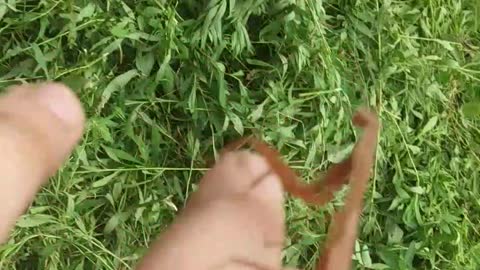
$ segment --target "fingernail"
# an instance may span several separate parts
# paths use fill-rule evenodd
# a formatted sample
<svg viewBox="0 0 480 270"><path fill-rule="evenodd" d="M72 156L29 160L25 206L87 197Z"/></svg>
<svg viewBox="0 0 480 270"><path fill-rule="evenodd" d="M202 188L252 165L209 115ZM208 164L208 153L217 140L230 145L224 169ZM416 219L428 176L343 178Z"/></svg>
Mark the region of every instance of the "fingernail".
<svg viewBox="0 0 480 270"><path fill-rule="evenodd" d="M267 201L277 203L281 202L283 197L283 188L277 175L272 170L265 158L260 155L246 151L242 151L236 153L238 159L237 162L239 168L243 168L250 173L247 175L251 178L248 182L255 185L249 192L254 197ZM258 184L254 183L259 180Z"/></svg>
<svg viewBox="0 0 480 270"><path fill-rule="evenodd" d="M49 109L49 111L62 121L65 125L70 126L78 127L83 121L83 111L80 102L76 96L69 88L62 84L58 83L47 83L39 86L36 96L41 103Z"/></svg>
<svg viewBox="0 0 480 270"><path fill-rule="evenodd" d="M280 204L283 199L283 189L280 180L274 172L269 174L249 192L251 196L255 197L268 203L275 204Z"/></svg>

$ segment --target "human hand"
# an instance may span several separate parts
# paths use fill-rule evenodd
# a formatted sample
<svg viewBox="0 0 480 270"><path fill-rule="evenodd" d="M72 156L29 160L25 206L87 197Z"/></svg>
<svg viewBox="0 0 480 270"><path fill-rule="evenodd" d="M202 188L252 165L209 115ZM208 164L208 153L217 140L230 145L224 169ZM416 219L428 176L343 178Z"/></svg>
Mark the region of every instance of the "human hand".
<svg viewBox="0 0 480 270"><path fill-rule="evenodd" d="M71 91L61 84L51 83L36 85L26 85L16 86L6 90L6 94L0 97L0 153L1 157L0 168L0 243L5 241L16 220L32 201L35 194L46 181L49 176L53 175L67 157L83 133L84 115L79 101Z"/></svg>
<svg viewBox="0 0 480 270"><path fill-rule="evenodd" d="M270 169L263 157L244 151L239 152L227 152L219 161L204 177L200 183L199 191L193 195L187 207L167 232L163 234L140 265L138 270L166 269L281 269L281 253L284 235L284 219L282 189L279 179Z"/></svg>
<svg viewBox="0 0 480 270"><path fill-rule="evenodd" d="M201 179L199 191L193 194L187 206L174 223L155 243L146 257L138 266L139 270L171 269L280 269L284 229L284 215L282 207L282 188L280 182L261 156L245 151L225 153L218 163ZM16 86L10 89L0 100L0 153L3 157L0 168L0 242L5 241L16 220L32 200L35 194L48 177L54 173L68 156L82 134L84 122L84 115L79 101L71 91L61 84L49 84Z"/></svg>

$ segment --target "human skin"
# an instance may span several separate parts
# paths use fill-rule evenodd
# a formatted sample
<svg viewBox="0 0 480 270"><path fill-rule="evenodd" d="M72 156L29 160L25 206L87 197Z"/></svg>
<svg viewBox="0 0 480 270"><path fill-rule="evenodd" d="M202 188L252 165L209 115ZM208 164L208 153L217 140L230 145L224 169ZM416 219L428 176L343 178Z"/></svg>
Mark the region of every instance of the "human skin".
<svg viewBox="0 0 480 270"><path fill-rule="evenodd" d="M152 245L147 255L137 266L138 270L172 269L281 269L281 253L284 236L283 190L280 182L263 157L246 151L226 152L211 170L201 179L199 191L192 195L186 207L171 226ZM0 243L6 241L15 221L26 209L40 188L68 157L82 135L85 118L79 99L65 86L57 83L46 83L35 85L26 85L11 87L0 99L0 190Z"/></svg>

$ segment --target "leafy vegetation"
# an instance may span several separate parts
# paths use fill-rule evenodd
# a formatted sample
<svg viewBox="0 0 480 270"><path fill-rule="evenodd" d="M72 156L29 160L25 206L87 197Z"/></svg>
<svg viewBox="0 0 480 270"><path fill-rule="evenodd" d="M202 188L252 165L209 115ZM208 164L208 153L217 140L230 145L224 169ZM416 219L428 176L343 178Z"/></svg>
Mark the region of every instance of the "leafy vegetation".
<svg viewBox="0 0 480 270"><path fill-rule="evenodd" d="M378 111L383 126L376 164L354 258L357 269L480 269L480 172L480 108L480 0L474 0L227 0L74 0L58 1L0 0L0 86L48 79L64 81L78 92L89 117L84 139L66 165L40 193L30 210L19 222L9 242L0 249L0 269L130 269L144 253L149 242L170 223L207 167L207 163L227 140L255 132L280 149L286 160L309 180L348 153L356 136L349 119L356 107L367 104ZM286 206L288 230L284 260L289 265L312 270L326 232L325 216L342 203L337 201L324 209L311 208L296 200L289 200Z"/></svg>

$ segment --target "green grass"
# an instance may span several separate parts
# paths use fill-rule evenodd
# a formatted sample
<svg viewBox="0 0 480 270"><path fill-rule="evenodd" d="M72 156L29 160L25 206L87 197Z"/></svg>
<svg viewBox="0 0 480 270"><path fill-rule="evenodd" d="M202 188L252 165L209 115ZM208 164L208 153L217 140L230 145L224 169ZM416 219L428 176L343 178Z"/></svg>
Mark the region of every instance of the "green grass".
<svg viewBox="0 0 480 270"><path fill-rule="evenodd" d="M17 226L10 241L0 249L0 269L130 269L144 253L149 242L171 222L206 169L206 161L214 157L225 142L245 134L256 133L279 148L287 161L308 179L345 155L356 138L349 119L357 106L368 105L378 110L383 126L373 179L367 196L360 237L356 246L355 269L480 269L480 0L205 0L64 0L0 0L0 86L48 79L64 81L73 87L81 98L89 117L84 139L65 166L38 195L33 205ZM289 265L312 270L326 232L325 215L341 204L341 199L322 209L308 207L298 200L289 200L286 205L288 230L284 260Z"/></svg>

